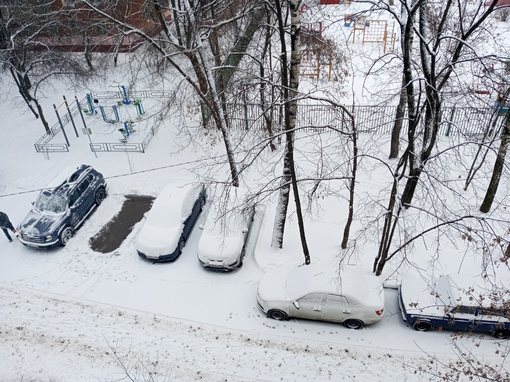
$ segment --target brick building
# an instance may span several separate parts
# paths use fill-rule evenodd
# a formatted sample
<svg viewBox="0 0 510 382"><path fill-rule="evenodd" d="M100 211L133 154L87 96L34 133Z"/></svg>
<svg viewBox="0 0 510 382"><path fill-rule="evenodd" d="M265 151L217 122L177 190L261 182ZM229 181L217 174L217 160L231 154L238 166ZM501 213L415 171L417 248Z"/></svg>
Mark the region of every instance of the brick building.
<svg viewBox="0 0 510 382"><path fill-rule="evenodd" d="M109 20L108 15L138 29L143 33L153 37L162 31L161 25L155 14L152 1L142 0L88 0L92 4L107 15L102 15L90 9L80 0L55 0L51 2L46 2L45 8L34 6L41 15L43 8L47 15L52 15L52 19L43 21L45 26L40 28L34 40L38 44L33 44L31 49L36 50L50 49L60 51L81 52L85 51L96 52L130 52L138 48L145 41L135 33L126 34L127 30ZM170 12L165 10L163 16L166 20L170 20Z"/></svg>

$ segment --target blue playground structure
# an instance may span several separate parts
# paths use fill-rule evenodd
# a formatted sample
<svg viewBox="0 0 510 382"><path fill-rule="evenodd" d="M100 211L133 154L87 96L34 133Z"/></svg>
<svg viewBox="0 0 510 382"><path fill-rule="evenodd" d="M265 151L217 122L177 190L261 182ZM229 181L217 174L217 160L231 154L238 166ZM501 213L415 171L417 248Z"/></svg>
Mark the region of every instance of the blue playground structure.
<svg viewBox="0 0 510 382"><path fill-rule="evenodd" d="M120 140L126 142L127 140L132 133L136 131L133 128L134 125L132 121L126 121L128 122L124 122L124 126L125 127L117 129L122 133L123 137L124 138Z"/></svg>
<svg viewBox="0 0 510 382"><path fill-rule="evenodd" d="M504 98L500 96L498 96L498 97L494 104L495 109L498 115L502 116L507 114L509 110L509 107Z"/></svg>
<svg viewBox="0 0 510 382"><path fill-rule="evenodd" d="M119 88L121 93L123 97L122 103L126 105L132 104L131 103L131 101L129 100L126 88L124 85L120 85Z"/></svg>
<svg viewBox="0 0 510 382"><path fill-rule="evenodd" d="M88 115L90 115L97 114L97 110L95 108L91 93L87 93L86 96L87 103L88 107L88 109L84 109L84 112Z"/></svg>
<svg viewBox="0 0 510 382"><path fill-rule="evenodd" d="M120 120L118 109L116 105L112 105L114 106L111 106L114 114L114 118L112 119L108 118L106 115L104 106L99 106L103 119L106 123L109 123L114 124L119 122Z"/></svg>

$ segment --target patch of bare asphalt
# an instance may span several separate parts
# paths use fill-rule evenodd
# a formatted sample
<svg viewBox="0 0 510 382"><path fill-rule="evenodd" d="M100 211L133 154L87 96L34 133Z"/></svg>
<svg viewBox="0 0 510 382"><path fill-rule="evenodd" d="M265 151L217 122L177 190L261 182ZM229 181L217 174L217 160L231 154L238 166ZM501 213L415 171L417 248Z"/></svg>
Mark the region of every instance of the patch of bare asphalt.
<svg viewBox="0 0 510 382"><path fill-rule="evenodd" d="M140 221L152 205L154 198L150 196L138 195L126 195L126 198L119 213L115 216L93 237L89 241L90 247L95 251L103 253L109 253L119 248L122 243L132 230L136 223Z"/></svg>

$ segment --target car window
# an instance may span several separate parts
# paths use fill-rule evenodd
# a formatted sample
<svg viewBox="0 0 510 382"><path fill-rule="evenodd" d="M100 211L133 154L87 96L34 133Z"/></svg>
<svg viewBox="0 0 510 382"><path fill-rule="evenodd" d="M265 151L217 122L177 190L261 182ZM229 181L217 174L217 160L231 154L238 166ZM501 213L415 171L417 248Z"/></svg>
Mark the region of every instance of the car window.
<svg viewBox="0 0 510 382"><path fill-rule="evenodd" d="M321 304L323 296L323 294L318 293L314 293L305 296L299 299L298 301L300 305L305 304Z"/></svg>
<svg viewBox="0 0 510 382"><path fill-rule="evenodd" d="M349 304L349 302L345 296L330 294L327 295L327 300L326 304L329 306L341 305L343 306Z"/></svg>
<svg viewBox="0 0 510 382"><path fill-rule="evenodd" d="M76 189L71 193L69 201L70 206L74 205L75 203L78 199L80 195L79 191Z"/></svg>
<svg viewBox="0 0 510 382"><path fill-rule="evenodd" d="M88 188L90 183L88 179L84 179L80 185L73 191L70 197L70 205L74 205L76 202L83 194Z"/></svg>
<svg viewBox="0 0 510 382"><path fill-rule="evenodd" d="M41 212L58 213L63 213L66 209L67 205L66 204L66 199L60 196L55 195L48 191L43 191L36 200L34 204L35 209Z"/></svg>
<svg viewBox="0 0 510 382"><path fill-rule="evenodd" d="M476 307L464 306L458 306L452 310L452 313L455 314L467 314L477 316L479 313L480 309Z"/></svg>

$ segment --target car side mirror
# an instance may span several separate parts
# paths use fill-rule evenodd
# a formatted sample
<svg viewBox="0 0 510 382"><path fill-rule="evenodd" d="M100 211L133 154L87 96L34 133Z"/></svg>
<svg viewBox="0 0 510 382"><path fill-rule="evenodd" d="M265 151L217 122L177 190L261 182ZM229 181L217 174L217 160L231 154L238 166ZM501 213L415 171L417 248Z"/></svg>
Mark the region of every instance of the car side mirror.
<svg viewBox="0 0 510 382"><path fill-rule="evenodd" d="M294 301L293 304L297 310L298 308L299 310L299 305L298 301Z"/></svg>

